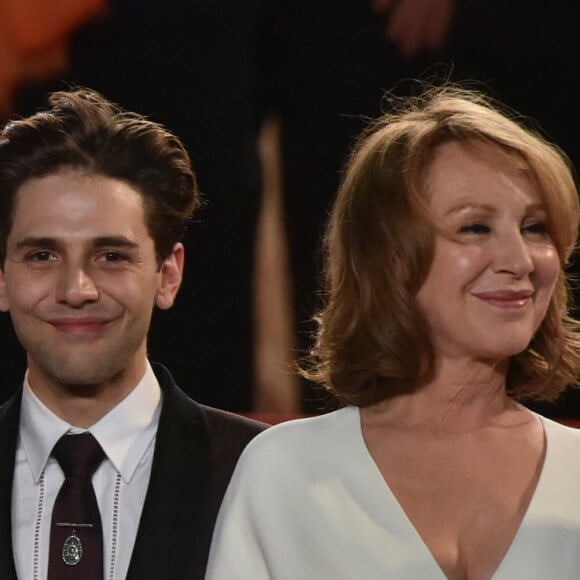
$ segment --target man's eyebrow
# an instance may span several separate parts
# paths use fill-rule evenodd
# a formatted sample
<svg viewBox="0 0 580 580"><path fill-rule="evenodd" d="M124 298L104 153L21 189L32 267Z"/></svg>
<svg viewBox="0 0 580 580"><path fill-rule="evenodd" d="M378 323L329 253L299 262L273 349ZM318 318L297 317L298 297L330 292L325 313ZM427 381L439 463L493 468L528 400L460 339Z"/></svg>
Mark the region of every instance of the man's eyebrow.
<svg viewBox="0 0 580 580"><path fill-rule="evenodd" d="M16 250L31 248L55 250L60 246L59 242L56 238L48 237L40 237L28 236L18 241L15 245ZM123 236L104 236L96 238L93 242L93 246L98 249L106 247L124 248L129 249L137 248L138 244Z"/></svg>
<svg viewBox="0 0 580 580"><path fill-rule="evenodd" d="M41 248L53 250L57 248L58 244L56 239L49 237L34 237L31 236L23 238L16 243L16 249L33 248Z"/></svg>
<svg viewBox="0 0 580 580"><path fill-rule="evenodd" d="M94 240L93 244L95 248L113 247L120 248L126 248L128 249L137 248L138 244L132 241L124 236L102 236L104 237L99 237Z"/></svg>

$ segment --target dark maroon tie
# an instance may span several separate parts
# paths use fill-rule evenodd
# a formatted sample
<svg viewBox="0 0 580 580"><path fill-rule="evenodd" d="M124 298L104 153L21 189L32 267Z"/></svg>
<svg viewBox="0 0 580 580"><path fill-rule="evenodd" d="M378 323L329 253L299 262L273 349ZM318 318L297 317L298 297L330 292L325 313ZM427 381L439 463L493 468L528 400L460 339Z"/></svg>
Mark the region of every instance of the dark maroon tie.
<svg viewBox="0 0 580 580"><path fill-rule="evenodd" d="M59 463L65 475L65 480L57 495L52 514L48 580L103 580L103 543L101 519L91 479L93 474L104 458L104 453L99 444L89 432L78 435L64 435L57 443L51 453Z"/></svg>

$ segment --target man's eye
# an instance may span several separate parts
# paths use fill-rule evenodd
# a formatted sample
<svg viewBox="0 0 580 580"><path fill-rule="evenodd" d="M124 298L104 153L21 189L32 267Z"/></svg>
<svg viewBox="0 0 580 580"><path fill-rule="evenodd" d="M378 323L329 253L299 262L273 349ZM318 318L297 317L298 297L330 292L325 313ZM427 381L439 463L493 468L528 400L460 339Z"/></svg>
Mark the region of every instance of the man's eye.
<svg viewBox="0 0 580 580"><path fill-rule="evenodd" d="M469 224L461 227L459 231L461 233L480 234L485 234L490 232L490 228L486 225L479 223L472 223L474 224Z"/></svg>
<svg viewBox="0 0 580 580"><path fill-rule="evenodd" d="M101 255L101 260L102 260L108 263L114 263L123 262L128 259L126 255L118 252L106 252Z"/></svg>
<svg viewBox="0 0 580 580"><path fill-rule="evenodd" d="M45 262L57 259L52 252L48 251L37 251L28 255L27 260L34 262Z"/></svg>

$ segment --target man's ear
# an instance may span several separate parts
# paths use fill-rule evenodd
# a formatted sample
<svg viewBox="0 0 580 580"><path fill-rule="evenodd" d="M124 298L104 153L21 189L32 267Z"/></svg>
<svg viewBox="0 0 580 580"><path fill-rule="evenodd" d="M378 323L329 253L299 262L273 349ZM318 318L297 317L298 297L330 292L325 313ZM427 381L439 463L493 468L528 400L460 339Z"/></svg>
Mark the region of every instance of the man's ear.
<svg viewBox="0 0 580 580"><path fill-rule="evenodd" d="M9 302L6 291L6 287L4 267L3 265L0 265L0 311L5 312L9 312Z"/></svg>
<svg viewBox="0 0 580 580"><path fill-rule="evenodd" d="M155 302L160 309L169 309L173 304L182 281L184 262L184 249L183 244L177 243L173 248L172 252L162 263L159 274L160 279Z"/></svg>

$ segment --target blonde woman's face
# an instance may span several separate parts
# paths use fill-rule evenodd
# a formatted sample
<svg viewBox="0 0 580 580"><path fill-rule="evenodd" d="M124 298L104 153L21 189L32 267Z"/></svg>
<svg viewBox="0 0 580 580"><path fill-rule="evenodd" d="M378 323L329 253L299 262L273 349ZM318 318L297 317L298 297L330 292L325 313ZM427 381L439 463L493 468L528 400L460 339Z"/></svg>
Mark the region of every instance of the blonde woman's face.
<svg viewBox="0 0 580 580"><path fill-rule="evenodd" d="M513 159L500 150L488 145L466 145L456 141L439 146L429 168L427 178L430 207L434 217L441 224L441 232L435 235L434 257L427 277L417 295L418 304L429 325L436 354L444 357L486 360L503 360L525 349L545 316L560 270L558 253L548 230L546 210L539 192L534 184Z"/></svg>

